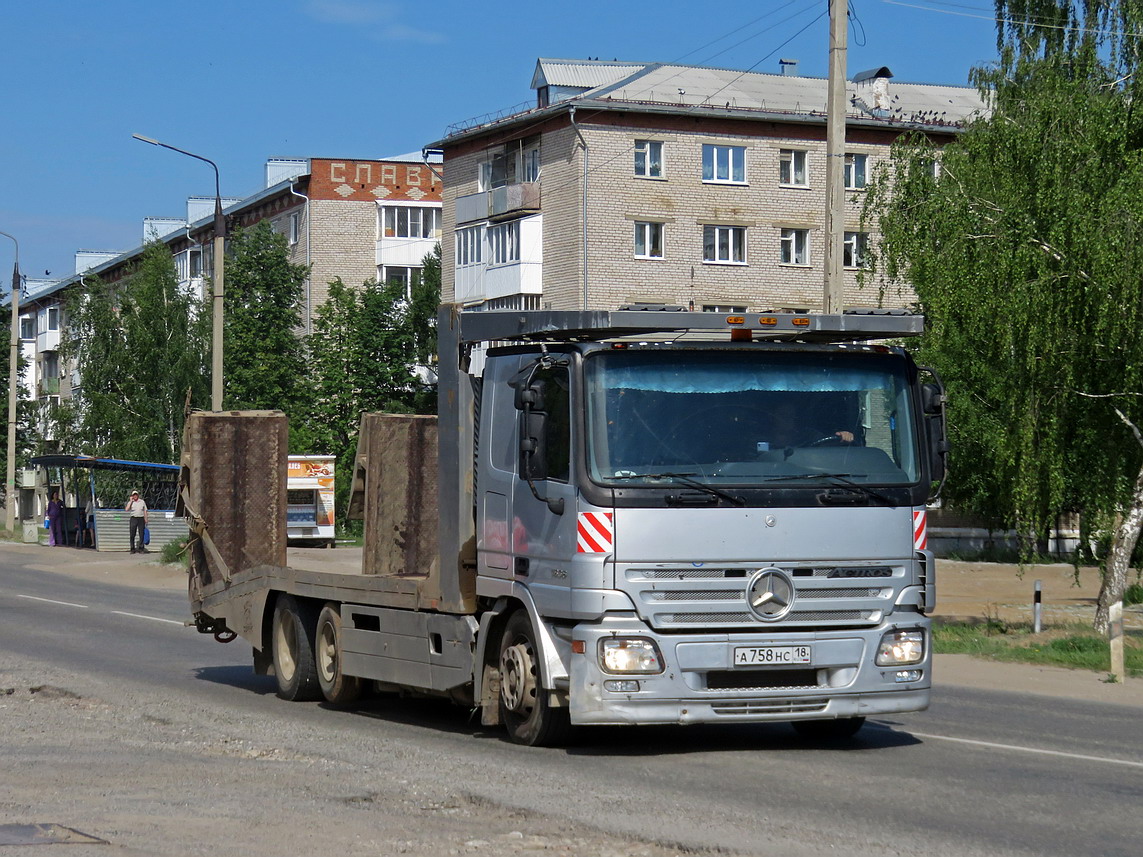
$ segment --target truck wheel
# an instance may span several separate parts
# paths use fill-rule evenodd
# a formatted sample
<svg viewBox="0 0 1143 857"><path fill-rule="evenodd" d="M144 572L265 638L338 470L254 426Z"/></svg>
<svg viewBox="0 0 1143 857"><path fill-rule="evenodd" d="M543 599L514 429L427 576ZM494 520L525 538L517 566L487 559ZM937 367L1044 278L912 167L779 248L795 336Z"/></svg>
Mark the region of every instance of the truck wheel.
<svg viewBox="0 0 1143 857"><path fill-rule="evenodd" d="M792 725L796 732L801 736L808 739L823 741L831 741L844 740L853 736L861 729L865 722L865 717L851 717L826 720L816 720L794 721Z"/></svg>
<svg viewBox="0 0 1143 857"><path fill-rule="evenodd" d="M282 594L277 599L274 610L272 626L272 652L279 697L291 701L305 701L319 699L321 695L314 659L314 641L315 623L312 609L300 603L290 595Z"/></svg>
<svg viewBox="0 0 1143 857"><path fill-rule="evenodd" d="M360 697L362 688L360 678L342 674L342 628L340 612L336 604L330 603L324 606L317 621L315 656L318 683L326 700L332 704L343 705L352 703Z"/></svg>
<svg viewBox="0 0 1143 857"><path fill-rule="evenodd" d="M500 718L513 742L530 746L549 746L563 742L570 733L569 711L565 708L554 708L549 705L546 691L541 686L536 636L525 610L521 609L510 616L501 638L499 663L500 681Z"/></svg>

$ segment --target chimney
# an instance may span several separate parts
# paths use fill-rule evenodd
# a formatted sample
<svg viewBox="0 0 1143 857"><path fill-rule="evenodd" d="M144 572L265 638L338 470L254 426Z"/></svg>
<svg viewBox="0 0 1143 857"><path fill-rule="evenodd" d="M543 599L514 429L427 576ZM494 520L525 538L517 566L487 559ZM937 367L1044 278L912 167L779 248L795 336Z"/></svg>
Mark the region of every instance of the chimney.
<svg viewBox="0 0 1143 857"><path fill-rule="evenodd" d="M797 75L798 60L796 59L782 58L779 61L780 70L782 75Z"/></svg>

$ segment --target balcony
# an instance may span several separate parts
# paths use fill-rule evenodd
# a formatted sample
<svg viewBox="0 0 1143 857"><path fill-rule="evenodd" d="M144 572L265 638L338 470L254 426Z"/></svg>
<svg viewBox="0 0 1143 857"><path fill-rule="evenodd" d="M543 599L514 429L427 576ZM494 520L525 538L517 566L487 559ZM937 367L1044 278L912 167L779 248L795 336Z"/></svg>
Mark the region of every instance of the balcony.
<svg viewBox="0 0 1143 857"><path fill-rule="evenodd" d="M60 381L59 377L46 377L40 380L40 396L51 395L58 395L60 390Z"/></svg>
<svg viewBox="0 0 1143 857"><path fill-rule="evenodd" d="M489 219L493 220L516 216L523 213L540 211L541 207L541 182L525 182L498 187L488 191L458 197L456 201L456 223L463 223Z"/></svg>

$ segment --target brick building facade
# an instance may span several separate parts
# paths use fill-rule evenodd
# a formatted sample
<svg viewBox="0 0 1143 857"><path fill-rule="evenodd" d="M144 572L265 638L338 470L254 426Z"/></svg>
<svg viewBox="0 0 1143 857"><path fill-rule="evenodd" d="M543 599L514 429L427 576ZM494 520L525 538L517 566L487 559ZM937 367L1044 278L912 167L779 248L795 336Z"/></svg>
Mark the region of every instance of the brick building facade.
<svg viewBox="0 0 1143 857"><path fill-rule="evenodd" d="M507 118L459 130L437 143L445 160L443 296L476 308L545 306L555 309L602 308L644 302L733 311L821 307L824 280L825 146L825 80L673 66L540 59L533 81L538 107ZM914 297L905 285L882 294L875 286L859 287L858 274L875 227L860 222L865 185L895 139L906 130L919 130L939 144L951 139L965 119L985 108L974 89L889 82L888 68L850 82L847 114L844 302L848 306L906 306Z"/></svg>

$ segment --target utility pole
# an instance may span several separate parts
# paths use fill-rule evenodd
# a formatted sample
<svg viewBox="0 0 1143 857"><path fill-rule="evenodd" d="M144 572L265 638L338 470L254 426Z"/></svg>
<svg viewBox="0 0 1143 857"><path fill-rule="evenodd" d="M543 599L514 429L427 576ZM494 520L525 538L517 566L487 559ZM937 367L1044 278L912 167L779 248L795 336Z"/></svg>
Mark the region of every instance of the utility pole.
<svg viewBox="0 0 1143 857"><path fill-rule="evenodd" d="M824 268L825 272L823 307L825 313L841 313L843 309L843 251L845 216L844 178L846 111L845 97L848 14L848 0L829 0L830 21L827 96L827 158Z"/></svg>
<svg viewBox="0 0 1143 857"><path fill-rule="evenodd" d="M14 530L16 525L17 497L15 483L18 387L18 367L20 336L19 299L21 288L21 276L19 270L19 247L17 239L4 231L0 234L11 239L15 243L16 251L12 280L11 299L11 329L8 414L6 489L6 527L11 534Z"/></svg>

